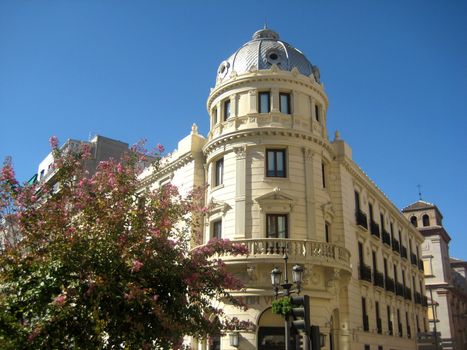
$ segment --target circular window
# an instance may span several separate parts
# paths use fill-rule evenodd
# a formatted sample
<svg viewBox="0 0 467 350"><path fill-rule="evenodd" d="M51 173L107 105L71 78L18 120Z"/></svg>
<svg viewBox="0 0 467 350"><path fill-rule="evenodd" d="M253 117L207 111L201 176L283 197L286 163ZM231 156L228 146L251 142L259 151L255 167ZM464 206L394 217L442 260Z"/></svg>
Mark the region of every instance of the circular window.
<svg viewBox="0 0 467 350"><path fill-rule="evenodd" d="M269 56L270 59L272 60L276 60L278 59L278 55L275 53L271 53Z"/></svg>
<svg viewBox="0 0 467 350"><path fill-rule="evenodd" d="M226 75L230 66L229 62L225 61L221 63L218 70L218 74L222 79Z"/></svg>

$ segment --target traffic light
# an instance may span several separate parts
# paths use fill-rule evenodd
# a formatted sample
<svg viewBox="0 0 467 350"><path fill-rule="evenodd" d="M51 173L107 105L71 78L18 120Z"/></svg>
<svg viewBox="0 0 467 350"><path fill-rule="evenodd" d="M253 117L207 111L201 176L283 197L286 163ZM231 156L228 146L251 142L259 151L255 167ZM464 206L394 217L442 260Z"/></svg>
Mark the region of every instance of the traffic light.
<svg viewBox="0 0 467 350"><path fill-rule="evenodd" d="M297 339L297 348L305 350L309 350L310 328L309 301L309 295L305 295L301 296L291 296L292 310L291 314L292 318L291 323L293 333L298 333L300 339Z"/></svg>

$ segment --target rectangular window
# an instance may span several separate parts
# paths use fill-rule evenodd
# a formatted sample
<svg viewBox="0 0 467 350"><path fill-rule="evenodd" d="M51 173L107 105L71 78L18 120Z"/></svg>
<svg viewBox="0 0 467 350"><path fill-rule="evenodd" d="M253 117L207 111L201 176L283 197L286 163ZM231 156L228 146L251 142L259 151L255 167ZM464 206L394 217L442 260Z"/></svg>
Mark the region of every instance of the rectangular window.
<svg viewBox="0 0 467 350"><path fill-rule="evenodd" d="M226 100L224 103L224 121L225 121L230 117L231 113L231 104L230 100Z"/></svg>
<svg viewBox="0 0 467 350"><path fill-rule="evenodd" d="M212 223L212 238L215 238L220 239L222 236L222 220L217 220Z"/></svg>
<svg viewBox="0 0 467 350"><path fill-rule="evenodd" d="M360 197L359 192L355 191L355 207L358 212L360 209Z"/></svg>
<svg viewBox="0 0 467 350"><path fill-rule="evenodd" d="M384 231L385 227L384 220L384 216L381 212L380 214L380 221L381 227Z"/></svg>
<svg viewBox="0 0 467 350"><path fill-rule="evenodd" d="M217 110L217 108L214 108L212 112L213 124L216 125L218 121Z"/></svg>
<svg viewBox="0 0 467 350"><path fill-rule="evenodd" d="M288 238L288 214L266 214L266 230L267 238Z"/></svg>
<svg viewBox="0 0 467 350"><path fill-rule="evenodd" d="M369 204L369 217L372 222L373 220L373 206L370 202Z"/></svg>
<svg viewBox="0 0 467 350"><path fill-rule="evenodd" d="M217 186L223 184L223 175L224 161L223 157L215 162L215 178L214 185Z"/></svg>
<svg viewBox="0 0 467 350"><path fill-rule="evenodd" d="M279 96L279 104L280 112L286 114L291 114L290 101L290 94L288 93L280 93Z"/></svg>
<svg viewBox="0 0 467 350"><path fill-rule="evenodd" d="M326 167L324 162L323 161L321 165L322 175L322 184L323 188L326 188Z"/></svg>
<svg viewBox="0 0 467 350"><path fill-rule="evenodd" d="M268 177L286 177L286 150L282 149L272 149L266 150L266 168Z"/></svg>
<svg viewBox="0 0 467 350"><path fill-rule="evenodd" d="M259 95L259 113L269 113L270 111L270 93L268 92L260 92Z"/></svg>
<svg viewBox="0 0 467 350"><path fill-rule="evenodd" d="M362 242L358 242L358 246L359 260L360 265L363 265L364 263L364 261L363 246Z"/></svg>
<svg viewBox="0 0 467 350"><path fill-rule="evenodd" d="M363 330L365 331L369 331L369 323L366 306L366 299L363 297L361 298L362 312Z"/></svg>
<svg viewBox="0 0 467 350"><path fill-rule="evenodd" d="M330 241L330 225L327 221L325 224L325 240L328 244Z"/></svg>
<svg viewBox="0 0 467 350"><path fill-rule="evenodd" d="M316 121L320 122L319 121L320 119L319 112L319 106L317 105L315 105L315 117Z"/></svg>

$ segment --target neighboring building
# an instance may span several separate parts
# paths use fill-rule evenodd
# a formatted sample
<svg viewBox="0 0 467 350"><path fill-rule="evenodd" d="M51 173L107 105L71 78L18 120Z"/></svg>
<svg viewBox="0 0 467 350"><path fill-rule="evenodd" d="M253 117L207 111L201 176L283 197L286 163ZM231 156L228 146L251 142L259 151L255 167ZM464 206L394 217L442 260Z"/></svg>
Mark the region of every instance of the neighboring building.
<svg viewBox="0 0 467 350"><path fill-rule="evenodd" d="M404 214L425 238L422 248L422 256L424 267L425 281L429 303L428 313L430 324L430 333L436 330L444 349L467 349L467 262L449 257L449 243L451 239L448 233L443 226L442 221L443 217L436 205L420 200L410 205L402 210Z"/></svg>
<svg viewBox="0 0 467 350"><path fill-rule="evenodd" d="M111 139L100 135L95 135L90 141L86 141L70 139L65 142L60 148L63 152L69 152L78 151L83 144L89 145L91 154L90 158L84 161L84 167L91 177L95 173L98 165L102 161L109 160L110 158L117 159L121 158L124 152L128 150L128 144L123 142ZM52 151L39 163L38 170L28 181L30 185L40 182L47 182L54 186L54 190L58 189L59 185L55 176L56 172L53 166L54 161ZM17 225L4 223L5 231L0 233L0 253L8 240L10 244L21 239L21 235L18 229Z"/></svg>
<svg viewBox="0 0 467 350"><path fill-rule="evenodd" d="M328 99L321 84L319 70L298 50L280 39L278 33L264 28L220 65L215 86L206 101L211 125L206 139L197 133L196 126L168 158L165 167L157 173L148 168L142 175L142 186L157 187L171 181L185 192L208 183L205 201L213 209L204 217L203 242L215 237L226 238L247 244L251 253L246 257L223 257L230 269L245 282L246 289L236 294L251 306L247 312L225 305L226 314L256 323L255 332L240 332L240 349L284 349L284 324L282 318L272 314L270 307L273 299L270 272L276 266L283 269L283 248L288 249L289 265L300 264L306 269L302 292L310 296L311 323L320 327L324 349L340 350L357 349L416 349L417 332L427 332L426 303L420 248L423 237L352 159L351 149L337 134L333 141L328 139L327 118ZM220 339L213 339L210 344L204 340L191 340L192 349L232 349L227 336Z"/></svg>
<svg viewBox="0 0 467 350"><path fill-rule="evenodd" d="M84 161L84 168L88 171L90 176L94 174L100 162L111 159L119 159L128 148L128 144L126 143L98 135L96 135L89 141L77 140L71 139L67 140L60 148L63 152L74 151L78 151L83 144L89 145L91 153L91 157ZM39 164L37 173L33 175L29 181L31 183L48 181L52 180L55 173L53 166L54 161L52 151Z"/></svg>

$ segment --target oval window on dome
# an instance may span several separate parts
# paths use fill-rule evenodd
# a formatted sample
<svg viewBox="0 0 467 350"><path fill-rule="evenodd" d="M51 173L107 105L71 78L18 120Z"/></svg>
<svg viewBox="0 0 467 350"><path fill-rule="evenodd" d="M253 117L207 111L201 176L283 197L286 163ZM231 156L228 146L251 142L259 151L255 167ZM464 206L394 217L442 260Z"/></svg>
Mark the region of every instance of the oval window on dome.
<svg viewBox="0 0 467 350"><path fill-rule="evenodd" d="M281 57L280 52L275 49L273 49L266 52L266 58L269 64L270 62L271 66L273 64L280 64Z"/></svg>
<svg viewBox="0 0 467 350"><path fill-rule="evenodd" d="M230 66L229 62L225 61L221 63L218 70L218 74L222 79L226 75Z"/></svg>

